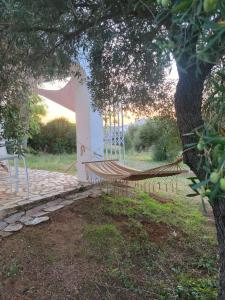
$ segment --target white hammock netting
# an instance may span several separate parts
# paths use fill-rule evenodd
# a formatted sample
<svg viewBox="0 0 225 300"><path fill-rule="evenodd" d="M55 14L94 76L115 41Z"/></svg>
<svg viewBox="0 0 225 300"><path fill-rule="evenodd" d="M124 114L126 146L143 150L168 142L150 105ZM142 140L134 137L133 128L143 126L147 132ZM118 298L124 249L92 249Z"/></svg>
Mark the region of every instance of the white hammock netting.
<svg viewBox="0 0 225 300"><path fill-rule="evenodd" d="M182 160L182 158L178 158L175 162L171 163L158 167L142 171L125 166L121 164L116 160L106 160L100 161L84 162L87 171L95 174L101 178L105 180L112 181L118 180L133 181L137 181L151 178L160 177L168 177L188 172L186 170L182 170L179 166L179 164Z"/></svg>

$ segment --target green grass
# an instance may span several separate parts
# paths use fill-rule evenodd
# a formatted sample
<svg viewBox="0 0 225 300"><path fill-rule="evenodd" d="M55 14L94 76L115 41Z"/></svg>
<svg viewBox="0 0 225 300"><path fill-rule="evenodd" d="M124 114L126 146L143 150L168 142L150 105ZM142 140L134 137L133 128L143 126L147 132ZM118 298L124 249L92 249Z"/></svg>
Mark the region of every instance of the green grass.
<svg viewBox="0 0 225 300"><path fill-rule="evenodd" d="M51 171L64 172L72 164L76 161L76 153L70 154L49 154L39 152L41 153L35 154L28 153L26 156L27 163L29 168L36 169L42 169ZM130 166L139 169L145 169L159 166L164 164L167 162L161 162L153 161L151 152L143 152L139 153L135 152L128 152L126 155L126 159L125 163ZM70 174L76 174L76 169L74 165L68 172Z"/></svg>
<svg viewBox="0 0 225 300"><path fill-rule="evenodd" d="M36 169L42 169L52 171L60 172L64 172L72 164L76 161L76 153L70 154L55 154L41 153L36 154L31 154L31 153L26 155L26 160L29 168ZM157 166L164 163L151 161L151 153L147 152L142 153L128 153L126 156L126 163L131 166L138 168L143 168ZM74 165L68 172L70 174L76 174L76 169ZM22 167L22 161L21 164Z"/></svg>
<svg viewBox="0 0 225 300"><path fill-rule="evenodd" d="M126 153L126 158L125 156L126 164L134 168L141 169L145 169L155 167L163 164L163 162L159 162L153 161L152 157L152 153L150 151L148 152L139 152L141 153L135 152L130 152Z"/></svg>
<svg viewBox="0 0 225 300"><path fill-rule="evenodd" d="M117 253L118 256L119 254L119 250L121 247L122 240L123 240L120 232L114 224L105 224L101 225L87 225L85 228L84 237L88 242L89 243L88 247L91 251L88 252L92 255L93 252L98 253L99 257L100 257L102 261L105 257L105 259L109 259Z"/></svg>
<svg viewBox="0 0 225 300"><path fill-rule="evenodd" d="M172 202L165 203L163 204L152 198L145 192L140 192L135 198L119 197L114 198L110 196L103 197L102 202L102 207L105 214L112 216L119 216L137 220L150 220L155 223L162 223L178 229L184 233L194 237L197 235L198 239L201 234L203 242L206 238L208 242L214 243L215 241L214 228L207 225L208 219L204 217L199 208L199 203L196 201L183 198L174 198ZM208 232L204 231L206 227L208 227Z"/></svg>
<svg viewBox="0 0 225 300"><path fill-rule="evenodd" d="M102 286L109 287L116 286L118 290L124 291L127 298L168 300L177 299L206 299L210 300L217 299L217 258L215 229L201 213L198 204L192 199L180 198L168 203L161 204L144 193L138 193L134 198L103 196L97 208L92 209L91 216L92 222L84 231L84 238L87 242L86 246L92 254L90 258L105 264L107 270L104 277L98 280ZM112 291L108 299L115 299Z"/></svg>
<svg viewBox="0 0 225 300"><path fill-rule="evenodd" d="M76 162L76 154L57 154L57 155L42 153L41 153L34 155L35 154L30 154L26 155L26 159L28 167L32 169L40 169L59 172L65 172L67 168L69 168L72 164ZM70 174L76 174L76 165L74 164L71 169L66 173Z"/></svg>
<svg viewBox="0 0 225 300"><path fill-rule="evenodd" d="M151 151L141 152L130 151L128 152L127 152L125 157L126 163L127 164L132 167L139 169L145 169L157 167L165 164L169 162L165 161L155 161L153 160L153 156ZM181 163L182 168L187 168L187 166L185 164Z"/></svg>

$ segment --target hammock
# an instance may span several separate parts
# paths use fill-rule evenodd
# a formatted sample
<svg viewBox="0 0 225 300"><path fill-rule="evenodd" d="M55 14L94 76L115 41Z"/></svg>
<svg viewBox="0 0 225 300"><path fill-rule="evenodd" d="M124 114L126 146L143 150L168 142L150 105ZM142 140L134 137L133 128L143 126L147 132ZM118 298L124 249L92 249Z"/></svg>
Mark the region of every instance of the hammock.
<svg viewBox="0 0 225 300"><path fill-rule="evenodd" d="M181 157L174 162L169 164L154 168L143 171L131 168L123 165L118 162L118 160L108 160L98 161L82 162L85 164L86 170L92 172L103 179L108 180L116 180L137 181L151 178L160 177L167 177L182 174L188 172L185 170L181 170L178 165L182 161Z"/></svg>

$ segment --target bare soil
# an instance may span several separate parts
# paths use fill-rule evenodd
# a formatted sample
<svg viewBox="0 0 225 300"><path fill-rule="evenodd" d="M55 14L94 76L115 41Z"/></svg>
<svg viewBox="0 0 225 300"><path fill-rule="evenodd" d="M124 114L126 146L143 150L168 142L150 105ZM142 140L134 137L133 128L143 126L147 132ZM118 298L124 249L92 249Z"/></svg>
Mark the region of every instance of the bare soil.
<svg viewBox="0 0 225 300"><path fill-rule="evenodd" d="M33 227L27 227L17 234L7 238L0 242L0 299L4 300L37 299L41 300L58 299L86 299L82 294L88 295L87 284L97 277L100 272L104 272L103 267L92 261L88 261L83 252L82 241L82 233L84 226L88 223L86 210L90 210L96 199L87 199L79 202L72 206L54 213L51 217L50 222ZM90 299L95 299L98 295L92 295Z"/></svg>
<svg viewBox="0 0 225 300"><path fill-rule="evenodd" d="M34 227L26 227L16 234L4 239L0 243L0 300L68 300L72 299L85 300L117 299L121 300L144 299L160 299L147 293L145 296L138 296L134 291L136 287L131 286L124 288L116 278L114 282L105 283L102 277L107 276L107 266L104 261L98 261L90 257L85 250L84 229L87 225L92 224L100 223L104 220L112 222L118 226L127 239L132 239L132 232L129 228L129 219L125 216L107 216L98 214L101 210L101 200L97 198L88 198L79 201L52 214L48 223L41 224ZM156 245L164 247L165 243L172 237L176 239L183 233L167 224L157 223L143 219L141 223L148 235L148 239ZM144 280L149 283L149 277L144 273L142 268L138 262L131 267L132 275L141 286ZM174 261L182 261L189 257L190 252L187 254L183 245L179 246L179 238L176 245L176 255L174 255ZM156 284L163 274L153 275L157 277ZM179 252L178 247L180 247L182 255L179 256ZM178 237L172 235L178 233ZM167 270L171 270L170 265ZM157 199L162 202L167 202Z"/></svg>

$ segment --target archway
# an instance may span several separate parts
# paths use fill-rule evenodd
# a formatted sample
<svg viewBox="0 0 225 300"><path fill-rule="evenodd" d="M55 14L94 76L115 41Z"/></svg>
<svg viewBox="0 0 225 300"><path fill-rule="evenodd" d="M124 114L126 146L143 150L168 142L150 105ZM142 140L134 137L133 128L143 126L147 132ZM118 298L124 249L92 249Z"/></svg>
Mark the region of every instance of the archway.
<svg viewBox="0 0 225 300"><path fill-rule="evenodd" d="M37 88L36 92L40 95L45 97L75 112L76 114L76 128L77 150L77 169L78 171L77 176L80 181L87 181L87 178L84 164L81 162L87 161L100 160L104 158L103 124L102 118L99 112L93 110L91 98L85 79L85 75L83 70L81 70L82 79L72 76L65 86L63 88L55 90L51 89Z"/></svg>

